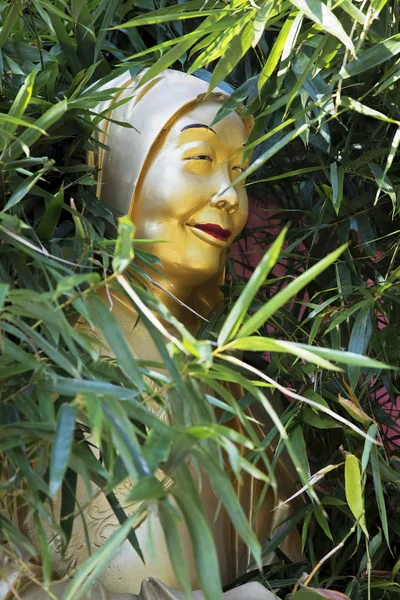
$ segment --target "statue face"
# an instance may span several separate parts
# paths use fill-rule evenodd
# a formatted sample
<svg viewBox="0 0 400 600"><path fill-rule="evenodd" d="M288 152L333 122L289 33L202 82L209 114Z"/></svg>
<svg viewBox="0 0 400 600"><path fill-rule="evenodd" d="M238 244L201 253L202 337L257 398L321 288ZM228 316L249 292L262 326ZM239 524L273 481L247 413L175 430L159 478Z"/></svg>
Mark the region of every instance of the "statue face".
<svg viewBox="0 0 400 600"><path fill-rule="evenodd" d="M162 240L166 242L147 245L146 250L158 256L163 265L163 270L168 279L179 278L199 284L211 278L221 270L226 259L227 249L244 227L248 213L247 195L243 184L228 188L248 165L242 163L242 150L247 138L245 127L237 113L232 113L210 129L208 128L221 105L213 100L199 105L177 118L163 134L145 163L143 176L138 188L132 214L132 218L137 228L136 238Z"/></svg>

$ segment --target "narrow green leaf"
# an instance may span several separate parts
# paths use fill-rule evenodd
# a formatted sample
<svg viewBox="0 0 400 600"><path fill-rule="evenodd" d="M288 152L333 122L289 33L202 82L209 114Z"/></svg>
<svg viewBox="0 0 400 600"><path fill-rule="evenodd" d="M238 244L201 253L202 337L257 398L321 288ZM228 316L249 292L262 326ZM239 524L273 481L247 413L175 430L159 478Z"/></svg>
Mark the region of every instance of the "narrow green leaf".
<svg viewBox="0 0 400 600"><path fill-rule="evenodd" d="M340 213L339 212L343 197L344 170L343 166L339 165L335 162L333 162L330 167L330 171L332 191L332 203L334 207L336 214Z"/></svg>
<svg viewBox="0 0 400 600"><path fill-rule="evenodd" d="M54 163L54 161L49 161L49 163L35 174L29 176L25 179L23 181L8 200L3 210L6 211L20 202L28 193L42 177L44 173L50 169Z"/></svg>
<svg viewBox="0 0 400 600"><path fill-rule="evenodd" d="M320 507L321 506L316 505L314 508L314 514L317 521L319 525L327 537L333 542L333 538L329 525L327 518L323 513Z"/></svg>
<svg viewBox="0 0 400 600"><path fill-rule="evenodd" d="M6 43L17 20L18 20L21 10L17 2L13 2L9 4L9 8L6 16L1 18L3 23L0 34L0 49Z"/></svg>
<svg viewBox="0 0 400 600"><path fill-rule="evenodd" d="M350 97L346 96L342 96L340 103L342 107L353 110L363 115L382 121L395 124L400 125L399 121L388 117L384 114Z"/></svg>
<svg viewBox="0 0 400 600"><path fill-rule="evenodd" d="M318 25L326 32L337 38L354 54L354 48L352 40L349 37L338 19L328 7L328 6L319 0L289 0L292 4Z"/></svg>
<svg viewBox="0 0 400 600"><path fill-rule="evenodd" d="M301 482L306 485L311 475L308 461L306 445L301 425L296 425L289 433L289 440L293 451L297 458L297 469ZM312 486L307 486L307 492L313 500L317 499L315 492Z"/></svg>
<svg viewBox="0 0 400 600"><path fill-rule="evenodd" d="M380 530L371 540L369 544L369 551L364 553L359 566L358 573L359 577L368 567L368 559L372 559L379 547L381 547L382 541L382 531Z"/></svg>
<svg viewBox="0 0 400 600"><path fill-rule="evenodd" d="M366 439L364 445L361 461L361 472L363 476L369 463L371 449L373 444L370 439ZM375 424L371 424L368 430L368 434L370 438L375 439L377 432L377 427Z"/></svg>
<svg viewBox="0 0 400 600"><path fill-rule="evenodd" d="M118 236L115 248L112 265L114 272L123 272L130 264L134 258L133 239L134 241L135 227L129 216L124 216L119 218L118 223Z"/></svg>
<svg viewBox="0 0 400 600"><path fill-rule="evenodd" d="M182 56L190 47L194 41L192 37L188 38L179 43L166 53L155 63L148 69L140 80L140 85L143 85L152 79L157 76L163 71L171 66L175 61L179 60ZM126 24L123 25L126 27Z"/></svg>
<svg viewBox="0 0 400 600"><path fill-rule="evenodd" d="M20 119L23 116L32 96L33 88L37 70L33 70L26 78L8 112L8 116ZM4 123L3 131L13 135L17 128L17 124L13 122Z"/></svg>
<svg viewBox="0 0 400 600"><path fill-rule="evenodd" d="M49 11L49 16L57 36L57 38L65 56L65 58L71 70L73 76L80 72L83 69L77 54L77 46L75 37L70 37L64 23L64 14L62 19L52 11Z"/></svg>
<svg viewBox="0 0 400 600"><path fill-rule="evenodd" d="M57 426L51 452L50 463L50 480L49 485L50 495L54 498L58 491L62 483L63 478L68 466L73 439L75 426L76 414L76 407L70 404L63 404L60 408L57 417Z"/></svg>
<svg viewBox="0 0 400 600"><path fill-rule="evenodd" d="M304 16L300 11L295 18L292 23L286 38L281 55L280 62L277 74L277 81L276 85L278 90L280 89L284 79L290 68L291 63L290 59L294 52L295 52L297 39L300 33Z"/></svg>
<svg viewBox="0 0 400 600"><path fill-rule="evenodd" d="M259 42L264 32L266 24L268 20L274 5L274 0L266 0L256 13L255 18L253 24L253 32L252 47L255 48Z"/></svg>
<svg viewBox="0 0 400 600"><path fill-rule="evenodd" d="M387 185L387 174L392 165L395 156L396 156L400 143L400 125L394 135L388 155L385 167L381 177L382 187L380 183L375 198L375 204L379 197L383 185Z"/></svg>
<svg viewBox="0 0 400 600"><path fill-rule="evenodd" d="M39 238L43 240L48 240L52 238L56 229L62 209L64 196L64 188L63 183L60 189L53 197L51 201L46 204L46 209L37 227L36 232Z"/></svg>
<svg viewBox="0 0 400 600"><path fill-rule="evenodd" d="M189 75L197 70L204 67L211 62L218 59L226 53L235 39L237 40L249 19L246 17L238 20L231 24L227 23L225 19L223 21L226 25L219 34L218 32L220 28L217 28L208 35L204 35L209 28L205 29L202 26L202 36L200 40L191 50L190 56L204 48L197 57L188 70ZM214 27L218 24L213 23Z"/></svg>
<svg viewBox="0 0 400 600"><path fill-rule="evenodd" d="M390 540L386 508L383 490L382 482L382 478L379 465L379 457L377 447L373 446L371 449L371 462L375 492L379 513L386 542L390 549Z"/></svg>
<svg viewBox="0 0 400 600"><path fill-rule="evenodd" d="M7 155L6 163L19 157L24 151L35 143L41 136L44 129L45 131L60 119L66 111L68 106L66 100L63 100L52 106L40 117L36 120L34 124L38 129L34 129L30 128L25 131L13 142Z"/></svg>
<svg viewBox="0 0 400 600"><path fill-rule="evenodd" d="M377 44L375 44L363 52L360 53L357 58L349 62L346 66L342 68L337 77L338 78L346 79L352 77L377 66L389 60L395 56L400 52L400 34L397 34Z"/></svg>
<svg viewBox="0 0 400 600"><path fill-rule="evenodd" d="M49 541L47 537L45 529L41 520L38 514L34 514L34 520L36 532L40 545L40 557L43 575L44 584L46 585L50 584L53 567L52 569L52 553L51 553Z"/></svg>
<svg viewBox="0 0 400 600"><path fill-rule="evenodd" d="M277 66L281 56L296 17L296 13L292 13L287 18L285 22L281 28L273 46L268 55L267 60L261 72L258 83L258 90L260 94L263 87L271 76Z"/></svg>
<svg viewBox="0 0 400 600"><path fill-rule="evenodd" d="M266 278L278 260L284 239L288 228L283 229L257 266L242 292L236 302L226 320L222 328L218 337L218 346L222 346L227 340L232 339L241 325L250 305L259 289L264 283Z"/></svg>
<svg viewBox="0 0 400 600"><path fill-rule="evenodd" d="M168 549L173 569L176 576L185 594L186 598L191 599L192 593L189 575L187 565L183 551L179 532L176 514L176 510L170 504L169 500L165 499L158 503L158 512Z"/></svg>
<svg viewBox="0 0 400 600"><path fill-rule="evenodd" d="M217 11L210 10L206 10L204 0L192 0L175 6L171 6L157 10L146 13L148 14L141 15L127 22L110 29L115 29L135 27L160 23L165 23L172 20L174 21L184 19L204 17L214 14ZM225 11L228 12L229 8L225 6Z"/></svg>
<svg viewBox="0 0 400 600"><path fill-rule="evenodd" d="M177 486L173 487L171 492L175 499L184 517L192 544L194 559L200 585L206 600L222 600L221 583L218 564L218 559L212 534L210 530L210 526L202 509L199 496L192 481L188 481L191 475L185 475L185 482L179 481Z"/></svg>
<svg viewBox="0 0 400 600"><path fill-rule="evenodd" d="M368 166L372 173L376 181L378 187L377 194L381 191L385 192L391 198L394 210L396 210L397 200L396 191L391 182L388 175L384 173L384 171L381 166L373 162L368 162Z"/></svg>
<svg viewBox="0 0 400 600"><path fill-rule="evenodd" d="M325 415L317 409L305 406L302 410L303 423L322 429L328 429L337 428L341 426L337 421L327 415ZM303 393L304 397L313 401L329 409L329 407L326 401L316 392L310 388Z"/></svg>
<svg viewBox="0 0 400 600"><path fill-rule="evenodd" d="M63 482L62 481L61 496L60 525L66 539L62 541L64 550L68 545L70 541L72 533L75 517L74 510L75 512L75 504L77 480L77 474L74 470L67 468Z"/></svg>
<svg viewBox="0 0 400 600"><path fill-rule="evenodd" d="M0 310L3 308L6 297L10 286L9 285L9 284L4 283L0 283Z"/></svg>
<svg viewBox="0 0 400 600"><path fill-rule="evenodd" d="M312 511L312 506L304 506L288 519L285 522L278 530L274 536L263 546L262 552L262 556L265 557L269 555L277 549L280 545L287 537L292 529L310 512L310 508Z"/></svg>
<svg viewBox="0 0 400 600"><path fill-rule="evenodd" d="M19 328L47 355L49 359L59 366L70 375L72 375L79 378L79 374L76 367L69 359L64 352L58 349L42 335L41 335L35 330L27 325L24 321L20 320L18 324Z"/></svg>
<svg viewBox="0 0 400 600"><path fill-rule="evenodd" d="M120 366L128 377L140 391L144 390L144 383L137 362L133 356L131 348L122 332L119 324L112 312L108 309L103 301L99 296L93 294L87 299L90 318L104 337L110 348L116 357Z"/></svg>
<svg viewBox="0 0 400 600"><path fill-rule="evenodd" d="M239 33L234 37L221 57L213 70L209 86L210 91L213 89L230 74L239 61L251 47L253 38L253 22L247 22Z"/></svg>
<svg viewBox="0 0 400 600"><path fill-rule="evenodd" d="M363 354L367 350L372 334L371 309L371 303L370 303L361 308L352 327L348 348L351 353ZM360 369L358 366L350 366L348 370L349 376L349 382L353 390L357 383Z"/></svg>
<svg viewBox="0 0 400 600"><path fill-rule="evenodd" d="M348 505L355 518L367 537L368 537L368 532L366 526L363 493L360 468L358 458L350 453L346 454L345 465L345 492Z"/></svg>
<svg viewBox="0 0 400 600"><path fill-rule="evenodd" d="M257 565L261 565L261 547L245 515L238 499L226 473L217 464L213 458L195 449L194 452L198 462L210 479L213 488L217 496L224 506L235 528L240 536L248 546L252 554Z"/></svg>
<svg viewBox="0 0 400 600"><path fill-rule="evenodd" d="M166 494L161 484L155 476L149 475L150 476L143 477L137 481L125 497L127 503L130 502L151 501L158 500L162 498L165 498Z"/></svg>
<svg viewBox="0 0 400 600"><path fill-rule="evenodd" d="M239 332L238 337L245 337L250 335L256 331L276 312L284 305L306 285L316 277L335 261L342 253L347 246L342 244L338 249L331 253L312 267L298 277L279 292L252 316L243 326Z"/></svg>
<svg viewBox="0 0 400 600"><path fill-rule="evenodd" d="M128 536L137 517L136 513L128 518L120 527L115 528L114 532L102 546L88 559L80 566L65 591L62 600L81 600L109 563L111 559Z"/></svg>
<svg viewBox="0 0 400 600"><path fill-rule="evenodd" d="M326 330L324 334L325 335L334 329L344 321L348 319L354 313L359 310L364 306L369 303L369 298L356 303L349 308L345 308L344 310L340 310L339 314L332 319L330 325ZM333 316L337 313L335 312Z"/></svg>
<svg viewBox="0 0 400 600"><path fill-rule="evenodd" d="M113 492L107 492L106 497L118 521L121 526L126 522L128 518L126 514L119 501ZM137 553L143 563L145 562L144 558L134 527L131 527L129 532L127 538L130 543L132 547Z"/></svg>
<svg viewBox="0 0 400 600"><path fill-rule="evenodd" d="M367 18L365 14L354 4L352 0L342 0L340 3L340 7L356 21L364 25L367 23Z"/></svg>
<svg viewBox="0 0 400 600"><path fill-rule="evenodd" d="M339 403L347 412L349 414L356 420L361 423L365 426L369 426L372 420L370 416L363 411L362 409L357 406L350 400L341 397L340 393L338 399Z"/></svg>
<svg viewBox="0 0 400 600"><path fill-rule="evenodd" d="M273 156L281 150L292 141L308 130L313 123L313 121L309 121L308 123L296 126L293 130L284 136L277 142L267 149L263 154L253 161L249 168L243 173L236 178L235 183L237 184L244 180L259 168ZM253 142L248 148L255 146L272 136L272 132L268 132L265 136ZM292 118L285 123L288 125L293 122ZM284 126L284 124L278 127L280 131ZM274 133L278 133L278 131L274 131Z"/></svg>
<svg viewBox="0 0 400 600"><path fill-rule="evenodd" d="M269 352L288 353L303 359L308 362L315 364L325 369L334 371L341 370L326 359L320 357L317 353L313 353L310 346L308 350L304 345L300 345L282 340L277 340L270 338L252 336L254 337L239 338L228 344L224 349L231 349L264 352Z"/></svg>
<svg viewBox="0 0 400 600"><path fill-rule="evenodd" d="M2 537L9 540L18 547L23 548L29 555L33 557L38 555L38 551L32 543L22 534L20 530L1 514L0 515L0 532L2 533Z"/></svg>
<svg viewBox="0 0 400 600"><path fill-rule="evenodd" d="M103 400L102 407L112 433L113 442L119 453L127 471L134 482L140 478L150 477L152 474L142 454L141 449L135 431L134 425L130 420L126 410L117 400L108 397Z"/></svg>

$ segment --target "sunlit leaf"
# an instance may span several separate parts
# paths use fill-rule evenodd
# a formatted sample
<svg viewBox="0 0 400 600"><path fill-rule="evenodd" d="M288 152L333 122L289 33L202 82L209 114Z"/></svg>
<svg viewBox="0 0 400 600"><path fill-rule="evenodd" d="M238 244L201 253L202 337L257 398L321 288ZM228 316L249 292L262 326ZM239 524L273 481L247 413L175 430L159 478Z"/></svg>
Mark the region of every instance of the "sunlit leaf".
<svg viewBox="0 0 400 600"><path fill-rule="evenodd" d="M346 499L350 509L358 523L368 538L368 532L366 527L364 503L363 492L359 462L355 455L348 453L345 460L345 487Z"/></svg>
<svg viewBox="0 0 400 600"><path fill-rule="evenodd" d="M348 49L354 53L354 48L353 43L341 24L339 20L328 7L328 6L319 0L290 0L293 5L304 13L309 18L320 26L321 26L323 30L338 38Z"/></svg>

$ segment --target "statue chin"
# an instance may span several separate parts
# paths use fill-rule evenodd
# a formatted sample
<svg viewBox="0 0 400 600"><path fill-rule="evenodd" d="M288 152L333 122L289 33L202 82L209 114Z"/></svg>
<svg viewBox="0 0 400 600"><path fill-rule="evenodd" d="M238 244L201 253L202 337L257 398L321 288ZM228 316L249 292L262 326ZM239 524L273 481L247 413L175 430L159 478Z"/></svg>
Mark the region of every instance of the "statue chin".
<svg viewBox="0 0 400 600"><path fill-rule="evenodd" d="M96 108L113 119L99 124L99 155L89 158L99 169L98 195L120 213L129 215L137 227L138 235L153 240L165 240L165 244L152 242L142 248L153 252L168 268L158 276L151 270L151 276L170 294L158 296L185 323L184 303L204 317L221 301L219 288L224 282L225 261L230 245L245 225L248 208L245 186L235 185L235 179L243 169L240 156L252 125L251 120L242 119L236 111L210 127L224 97L204 96L208 88L206 83L194 77L173 71L167 71L135 92L137 81L131 80L128 72L106 85L123 90ZM135 529L146 560L145 566L126 540L86 596L88 600L185 600L170 563L161 525L155 512ZM224 513L218 510L218 501L206 477L201 489L201 498L214 532L222 582L232 581L248 569L248 553ZM144 360L161 361L160 357L147 331L127 303L115 294L112 310L136 358ZM93 490L93 499L85 512L86 525L93 552L106 541L119 524L105 497ZM88 556L81 519L77 516L66 556L62 557L56 543L53 547L55 568L61 576L69 576ZM263 541L273 533L291 509L286 505L284 515L275 510L277 499L267 492L255 531ZM224 600L271 600L277 597L259 583L249 583L223 594ZM253 514L261 493L254 479L244 478L236 492L247 515ZM182 523L181 538L194 589L198 587L189 534ZM285 553L294 560L301 558L301 540L295 531L291 541L286 540ZM43 600L45 596L41 587L30 585L19 595L25 600ZM124 498L131 485L127 480L114 492L128 515L136 508L124 505ZM79 481L77 497L80 506L88 506L88 492ZM20 582L23 574L11 566L6 579ZM56 597L60 597L67 584L63 581L52 586ZM35 544L35 529L25 522L25 532ZM285 465L281 482L286 483L292 465ZM0 600L8 600L7 591L2 582L0 586ZM193 600L204 599L202 592L193 591ZM257 422L267 423L266 414L257 415ZM117 122L129 122L133 128L118 127ZM284 489L283 497L288 497L296 490ZM61 504L59 498L54 507L56 516ZM109 302L109 296L103 293L104 302ZM171 292L180 302L171 301ZM99 331L96 336L106 345ZM129 96L129 102L119 102ZM89 327L80 322L79 328Z"/></svg>

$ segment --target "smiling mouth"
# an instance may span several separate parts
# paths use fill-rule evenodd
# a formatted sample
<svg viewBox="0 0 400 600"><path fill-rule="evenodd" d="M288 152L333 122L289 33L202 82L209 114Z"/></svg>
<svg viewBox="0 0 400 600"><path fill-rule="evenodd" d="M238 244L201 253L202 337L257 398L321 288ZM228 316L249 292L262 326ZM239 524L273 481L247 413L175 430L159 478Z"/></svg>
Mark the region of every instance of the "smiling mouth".
<svg viewBox="0 0 400 600"><path fill-rule="evenodd" d="M204 232L213 237L221 241L227 242L232 234L230 230L225 229L220 226L216 224L209 224L211 223L204 224L200 224L202 223L193 225L193 228L197 229Z"/></svg>

